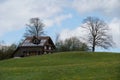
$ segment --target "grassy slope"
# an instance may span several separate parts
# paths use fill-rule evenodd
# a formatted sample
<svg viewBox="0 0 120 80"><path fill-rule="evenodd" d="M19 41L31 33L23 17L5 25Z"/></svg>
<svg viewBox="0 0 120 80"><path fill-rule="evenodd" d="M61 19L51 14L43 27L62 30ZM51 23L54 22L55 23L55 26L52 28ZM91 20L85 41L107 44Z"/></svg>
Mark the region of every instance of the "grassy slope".
<svg viewBox="0 0 120 80"><path fill-rule="evenodd" d="M37 56L30 57L18 59L13 59L2 61L0 61L0 80L120 80L120 54L106 53L94 53L76 52L67 52L65 53L51 54L47 55Z"/></svg>

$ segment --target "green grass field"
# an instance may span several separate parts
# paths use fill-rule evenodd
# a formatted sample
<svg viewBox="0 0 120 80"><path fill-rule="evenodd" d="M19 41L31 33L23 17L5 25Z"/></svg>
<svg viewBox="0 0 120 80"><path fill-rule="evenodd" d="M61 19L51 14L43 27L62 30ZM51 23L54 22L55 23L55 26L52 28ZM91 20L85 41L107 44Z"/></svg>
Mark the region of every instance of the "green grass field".
<svg viewBox="0 0 120 80"><path fill-rule="evenodd" d="M12 59L0 61L0 80L120 80L120 54L110 53L97 53L79 52L67 52L63 53L57 53L45 55L36 56L26 57L27 58Z"/></svg>

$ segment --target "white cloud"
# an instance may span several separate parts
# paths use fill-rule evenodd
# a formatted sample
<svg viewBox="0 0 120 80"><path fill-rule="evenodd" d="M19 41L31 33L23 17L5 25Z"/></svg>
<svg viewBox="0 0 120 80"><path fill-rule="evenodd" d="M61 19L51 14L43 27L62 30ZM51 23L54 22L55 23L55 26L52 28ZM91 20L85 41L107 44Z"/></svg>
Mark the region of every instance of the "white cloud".
<svg viewBox="0 0 120 80"><path fill-rule="evenodd" d="M120 47L120 19L116 18L115 18L110 22L109 26L111 31L111 33L113 37L113 39L115 43L116 47Z"/></svg>
<svg viewBox="0 0 120 80"><path fill-rule="evenodd" d="M73 5L72 5L74 9L75 9L79 12L81 13L79 14L82 14L90 12L94 12L98 11L98 12L103 14L104 15L108 15L109 17L113 16L112 17L114 16L115 18L115 16L120 18L120 9L119 11L120 7L120 0L101 0L103 1L99 0L94 0L96 1L92 0L74 0L73 3Z"/></svg>
<svg viewBox="0 0 120 80"><path fill-rule="evenodd" d="M78 37L80 40L85 42L87 34L85 29L81 27L77 27L77 28L71 30L69 29L65 29L61 32L60 37L61 40L64 40L68 38L74 37Z"/></svg>
<svg viewBox="0 0 120 80"><path fill-rule="evenodd" d="M51 21L52 23L49 23L46 25L53 26L53 24L51 24L57 22L57 24L61 24L59 23L63 21L62 20L69 18L65 16L62 17L66 17L61 19L57 16L57 15L61 13L62 13L64 5L65 5L66 0L59 1L57 0L7 0L0 2L0 3L0 25L1 25L0 29L1 27L0 32L0 36L7 32L20 29L25 27L25 25L28 21L30 18L35 17L40 17L42 19L49 19L51 17L56 16L57 18L55 20L51 19Z"/></svg>
<svg viewBox="0 0 120 80"><path fill-rule="evenodd" d="M48 27L52 26L53 25L61 25L62 22L67 19L72 18L72 14L63 14L61 15L53 17L55 18L49 19L44 20L45 25Z"/></svg>
<svg viewBox="0 0 120 80"><path fill-rule="evenodd" d="M64 8L71 8L76 10L80 12L81 13L85 13L95 11L99 11L105 15L109 15L120 16L120 9L119 11L120 5L120 0L106 0L100 1L102 0L95 0L93 3L93 0L5 0L0 2L0 25L1 23L0 35L4 34L6 32L18 29L23 28L27 22L28 22L29 18L35 17L39 17L45 21L46 26L53 26L55 24L60 25L62 21L68 19L68 18L72 18L71 14L63 14L62 13L64 10ZM62 15L58 15L58 14L62 14Z"/></svg>

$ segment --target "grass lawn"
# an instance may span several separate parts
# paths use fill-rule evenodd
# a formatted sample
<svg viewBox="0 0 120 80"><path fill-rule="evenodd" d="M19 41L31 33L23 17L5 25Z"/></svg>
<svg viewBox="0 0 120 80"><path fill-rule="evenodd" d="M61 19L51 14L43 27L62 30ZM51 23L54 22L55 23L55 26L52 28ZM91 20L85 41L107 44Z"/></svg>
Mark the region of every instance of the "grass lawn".
<svg viewBox="0 0 120 80"><path fill-rule="evenodd" d="M110 53L98 53L80 52L66 52L62 53L57 53L45 55L35 56L28 57L16 59L12 59L0 61L0 80L120 80L120 54Z"/></svg>

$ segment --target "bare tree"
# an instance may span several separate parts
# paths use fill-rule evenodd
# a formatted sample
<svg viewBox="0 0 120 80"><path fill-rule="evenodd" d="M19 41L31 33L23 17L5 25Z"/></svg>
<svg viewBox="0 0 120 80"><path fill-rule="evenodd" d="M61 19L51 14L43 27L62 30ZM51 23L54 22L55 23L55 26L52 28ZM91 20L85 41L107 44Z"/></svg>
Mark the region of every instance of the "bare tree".
<svg viewBox="0 0 120 80"><path fill-rule="evenodd" d="M60 33L56 33L55 44L58 42L59 42L60 37Z"/></svg>
<svg viewBox="0 0 120 80"><path fill-rule="evenodd" d="M87 17L87 18L83 20L84 26L81 26L87 30L88 35L87 39L88 37L88 42L90 43L92 47L92 50L94 53L96 46L101 47L106 49L110 47L112 47L113 42L112 37L109 33L109 28L107 24L102 20L98 19L100 18L94 17Z"/></svg>
<svg viewBox="0 0 120 80"><path fill-rule="evenodd" d="M26 33L24 35L25 37L32 36L36 36L37 37L42 35L43 33L44 35L43 27L44 29L44 24L42 22L39 18L31 18L30 21L30 23L26 25L28 26L26 29Z"/></svg>

